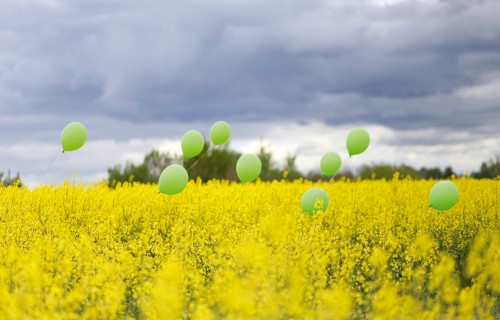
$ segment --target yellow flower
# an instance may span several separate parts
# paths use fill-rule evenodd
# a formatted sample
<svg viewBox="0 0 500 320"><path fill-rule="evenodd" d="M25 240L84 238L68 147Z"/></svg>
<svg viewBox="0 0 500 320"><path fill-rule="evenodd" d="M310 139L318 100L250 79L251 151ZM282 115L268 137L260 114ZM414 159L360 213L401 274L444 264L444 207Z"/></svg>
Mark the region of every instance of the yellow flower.
<svg viewBox="0 0 500 320"><path fill-rule="evenodd" d="M435 181L401 179L396 174L391 181L351 181L344 179L332 182L282 181L241 184L224 181L191 181L183 193L175 196L157 195L157 185L123 183L110 190L105 183L74 185L68 182L58 186L42 186L34 189L9 187L0 187L0 319L351 319L495 319L500 289L500 231L498 227L498 181L459 178L454 181L460 189L461 199L453 209L439 213L427 207L428 193ZM312 186L322 187L330 196L327 210L311 217L300 209L301 193ZM320 200L315 208L323 208Z"/></svg>

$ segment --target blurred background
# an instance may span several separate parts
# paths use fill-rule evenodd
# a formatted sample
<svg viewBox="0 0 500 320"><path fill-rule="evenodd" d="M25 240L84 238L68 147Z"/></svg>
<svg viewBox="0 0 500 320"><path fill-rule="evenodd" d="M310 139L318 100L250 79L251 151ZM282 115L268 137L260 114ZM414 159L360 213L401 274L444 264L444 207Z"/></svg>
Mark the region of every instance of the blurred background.
<svg viewBox="0 0 500 320"><path fill-rule="evenodd" d="M207 139L211 125L218 120L228 121L232 128L231 143L223 149L208 153L189 173L194 176L234 179L234 163L239 153L256 152L264 162L263 179L319 178L319 162L323 152L334 151L342 155L343 167L339 176L390 177L396 169L408 176L439 178L467 174L483 177L494 177L500 173L500 18L500 2L495 0L314 0L306 1L222 0L146 1L112 0L2 0L0 7L0 169L3 181L10 183L19 175L24 185L58 182L68 178L74 181L119 180L156 181L158 166L179 162L181 136L189 129L201 130ZM88 128L88 142L82 149L61 155L60 132L71 121L80 121ZM371 135L371 145L365 153L349 159L345 146L346 135L354 127L364 127Z"/></svg>

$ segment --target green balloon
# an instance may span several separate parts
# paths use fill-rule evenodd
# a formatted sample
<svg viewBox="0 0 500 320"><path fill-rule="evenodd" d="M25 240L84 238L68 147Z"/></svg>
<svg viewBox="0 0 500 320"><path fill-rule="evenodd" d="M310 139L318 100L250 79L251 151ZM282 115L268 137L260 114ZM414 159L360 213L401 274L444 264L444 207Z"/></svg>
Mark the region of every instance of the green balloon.
<svg viewBox="0 0 500 320"><path fill-rule="evenodd" d="M321 171L323 175L330 176L336 174L340 168L342 163L341 157L335 152L328 152L323 155L321 159L320 166Z"/></svg>
<svg viewBox="0 0 500 320"><path fill-rule="evenodd" d="M370 142L370 137L368 133L365 129L359 128L354 128L349 134L347 138L346 143L347 149L350 156L360 154L365 151L368 147Z"/></svg>
<svg viewBox="0 0 500 320"><path fill-rule="evenodd" d="M174 195L179 193L183 191L187 185L188 181L188 174L185 168L179 165L170 165L163 170L160 176L159 181L159 192L169 195Z"/></svg>
<svg viewBox="0 0 500 320"><path fill-rule="evenodd" d="M301 204L302 210L312 216L316 214L320 211L325 211L327 208L329 200L326 192L322 188L314 187L306 191L303 195L301 199Z"/></svg>
<svg viewBox="0 0 500 320"><path fill-rule="evenodd" d="M191 130L186 132L182 138L181 145L184 158L191 158L195 157L200 154L203 149L204 145L204 138L201 132L195 130Z"/></svg>
<svg viewBox="0 0 500 320"><path fill-rule="evenodd" d="M241 156L237 162L236 167L236 171L239 178L241 182L249 182L255 180L259 175L262 169L262 165L260 159L257 155L253 154L246 154Z"/></svg>
<svg viewBox="0 0 500 320"><path fill-rule="evenodd" d="M210 137L213 144L216 145L225 144L223 143L227 142L231 135L231 128L227 122L223 121L217 121L211 128L210 133Z"/></svg>
<svg viewBox="0 0 500 320"><path fill-rule="evenodd" d="M458 189L455 184L450 181L440 181L433 186L430 192L429 201L429 206L435 209L443 211L450 209L455 206L457 202L459 197L459 193Z"/></svg>
<svg viewBox="0 0 500 320"><path fill-rule="evenodd" d="M64 152L69 151L74 151L80 149L85 143L87 139L87 131L84 125L78 122L72 122L65 126L61 134L61 140L62 148Z"/></svg>

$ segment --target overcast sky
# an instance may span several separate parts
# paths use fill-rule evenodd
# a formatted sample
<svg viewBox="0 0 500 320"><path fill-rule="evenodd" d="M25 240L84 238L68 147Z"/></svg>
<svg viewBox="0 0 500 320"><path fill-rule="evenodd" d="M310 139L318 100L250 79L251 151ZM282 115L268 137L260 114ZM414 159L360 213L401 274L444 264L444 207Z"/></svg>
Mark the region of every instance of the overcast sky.
<svg viewBox="0 0 500 320"><path fill-rule="evenodd" d="M321 156L326 151L338 151L343 157L344 165L354 169L365 163L405 163L414 166L452 166L459 172L478 170L480 163L500 152L500 3L496 0L237 0L144 0L1 0L0 8L0 171L19 171L23 180L31 185L61 180L77 171L79 181L106 178L106 168L127 160L138 161L153 148L180 153L180 137L189 129L198 129L207 136L211 125L218 120L228 121L233 129L231 147L243 152L256 152L262 138L280 162L287 153L298 153L298 165L303 172L318 169ZM59 157L47 167L60 151L60 131L71 120L86 124L90 138L83 149ZM365 154L349 159L345 148L345 138L350 129L362 126L370 132L373 141Z"/></svg>

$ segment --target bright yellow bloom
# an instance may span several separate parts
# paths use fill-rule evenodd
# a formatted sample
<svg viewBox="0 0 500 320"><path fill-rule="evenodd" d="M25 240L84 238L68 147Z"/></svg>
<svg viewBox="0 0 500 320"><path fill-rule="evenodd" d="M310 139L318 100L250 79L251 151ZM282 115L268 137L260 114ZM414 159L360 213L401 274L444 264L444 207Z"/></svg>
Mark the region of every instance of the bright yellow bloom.
<svg viewBox="0 0 500 320"><path fill-rule="evenodd" d="M338 181L314 183L305 181L238 184L224 181L191 181L183 193L173 196L158 195L157 186L126 183L110 190L105 184L45 186L34 189L7 187L0 188L0 319L351 319L492 319L500 317L500 260L499 181L462 178L454 180L460 191L460 200L453 209L442 213L428 208L428 193L435 181L413 181L396 176L390 181ZM312 217L300 210L300 196L313 185L323 188L329 195L328 209Z"/></svg>

